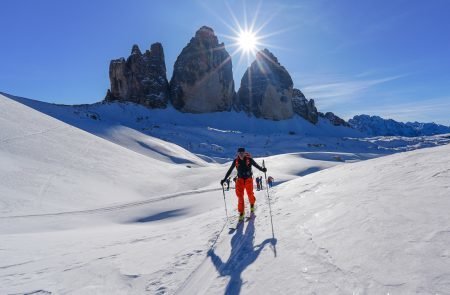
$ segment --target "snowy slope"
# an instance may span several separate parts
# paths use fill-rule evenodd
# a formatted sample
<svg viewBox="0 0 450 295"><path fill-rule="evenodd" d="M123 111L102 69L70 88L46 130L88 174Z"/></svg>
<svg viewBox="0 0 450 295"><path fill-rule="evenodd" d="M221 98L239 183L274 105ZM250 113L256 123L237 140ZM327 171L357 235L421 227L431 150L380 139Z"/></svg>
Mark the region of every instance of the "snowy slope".
<svg viewBox="0 0 450 295"><path fill-rule="evenodd" d="M0 293L25 293L44 290L58 294L68 292L82 294L91 293L122 293L126 291L141 294L146 289L153 294L151 281L157 279L163 267L179 263L183 266L190 257L201 258L204 251L192 249L206 247L216 234L217 224L222 223L223 200L217 184L229 165L208 164L199 159L197 167L187 160L197 158L189 152L166 142L154 148L154 153L140 153L126 147L139 136L147 141L159 140L147 135L123 131L122 135L130 134L131 140L105 140L0 95L0 181L0 231L2 243L0 254ZM289 156L295 167L276 176L277 180L285 181L307 172L313 162L315 169L322 169L343 163L332 159L335 154L310 153L306 155L298 153ZM196 264L194 259L187 268L180 267L180 275L173 283L178 285ZM230 215L235 215L236 200L232 197L227 199ZM110 126L107 134L114 134L122 126ZM184 161L171 161L165 156L170 147L170 159L186 159ZM212 221L201 226L191 227L202 223L205 219ZM348 154L348 159L358 158L357 154ZM116 261L117 254L110 251L123 253ZM189 240L191 236L198 237L195 241ZM267 164L271 166L271 160L267 158Z"/></svg>
<svg viewBox="0 0 450 295"><path fill-rule="evenodd" d="M147 136L141 141L157 147L152 157L144 156L57 120L4 97L0 96L0 116L1 120L0 141L0 175L2 180L0 186L0 213L9 215L35 214L85 209L125 202L148 200L152 195L148 192L158 192L158 195L172 194L195 189L206 189L217 181L220 172L213 169L205 170L207 163L178 146ZM204 179L200 183L186 165L173 165L165 160L167 153L173 158L182 159L191 164L194 160L203 166L195 169L197 175L204 175Z"/></svg>
<svg viewBox="0 0 450 295"><path fill-rule="evenodd" d="M370 158L397 152L449 143L450 139L444 135L419 137L403 137L397 136L387 137L365 138L362 133L342 126L333 126L326 120L320 120L318 124L314 125L299 117L277 122L248 117L244 113L228 112L205 114L188 114L179 112L172 108L161 110L151 110L135 104L113 103L101 103L90 105L71 106L51 104L5 94L5 96L64 122L146 156L157 157L170 163L184 163L203 166L204 162L199 162L200 157L203 161L225 163L235 156L236 147L245 146L256 158L279 154L303 152L310 153L354 153L360 158ZM172 151L180 147L194 154L190 156L183 151L184 158L180 159ZM174 143L169 150L162 149L164 142ZM329 155L328 160L333 159L335 155Z"/></svg>
<svg viewBox="0 0 450 295"><path fill-rule="evenodd" d="M270 190L271 202L270 209L264 191L257 192L257 216L229 235L226 222L222 192L217 189L217 182L224 174L229 164L208 164L188 151L145 134L110 126L107 134L119 133L121 137L97 136L36 111L6 97L0 96L0 269L0 294L9 294L314 294L450 294L449 260L450 224L449 173L450 145L412 151L364 161L359 161L382 154L371 150L382 141L390 152L404 148L399 139L387 138L343 140L338 151L324 147L303 147L304 151L265 157L269 174L276 177L276 186ZM151 151L136 152L131 144L138 138L155 143ZM233 190L225 192L229 216L235 217L237 201ZM429 139L432 143L445 144L445 137ZM281 141L279 150L290 143Z"/></svg>
<svg viewBox="0 0 450 295"><path fill-rule="evenodd" d="M268 207L258 208L258 215L255 222L249 222L233 238L226 237L207 254L207 258L181 286L179 294L223 294L225 289L230 294L330 294L450 294L450 253L448 247L450 240L450 198L449 177L450 146L410 152L332 168L280 185L271 191L274 229L272 236Z"/></svg>
<svg viewBox="0 0 450 295"><path fill-rule="evenodd" d="M305 293L315 292L327 294L333 293L408 294L450 294L449 264L450 218L448 211L450 207L449 167L450 155L450 146L414 151L325 170L291 182L277 188L274 193L274 207L278 207L279 248L281 253L281 241L287 240L285 261L269 263L272 273L296 273L297 282L296 287L289 283L289 276L276 275L272 278L292 291L300 285L305 286ZM271 286L261 281L267 289Z"/></svg>
<svg viewBox="0 0 450 295"><path fill-rule="evenodd" d="M256 156L261 156L312 149L317 150L317 147L308 147L308 145L322 145L339 151L340 147L335 144L342 141L342 136L359 137L360 133L349 128L332 126L327 120L321 120L318 125L314 125L299 117L288 120L274 122L250 117L243 113L229 112L224 112L204 114L194 114L182 113L170 107L166 109L148 109L142 106L130 103L99 103L90 105L70 106L51 104L5 94L5 96L62 121L142 154L146 155L152 152L152 147L141 143L141 136L145 135L171 142L186 149L208 161L224 162L235 156L236 146L246 146ZM360 151L365 151L368 143L362 143Z"/></svg>

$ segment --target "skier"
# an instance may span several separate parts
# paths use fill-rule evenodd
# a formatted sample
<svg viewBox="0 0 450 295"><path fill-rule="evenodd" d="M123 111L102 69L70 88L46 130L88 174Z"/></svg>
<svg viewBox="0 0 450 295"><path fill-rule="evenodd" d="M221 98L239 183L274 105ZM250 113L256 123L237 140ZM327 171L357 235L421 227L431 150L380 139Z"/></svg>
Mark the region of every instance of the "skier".
<svg viewBox="0 0 450 295"><path fill-rule="evenodd" d="M249 153L245 151L245 148L241 147L238 150L238 154L236 158L232 163L224 178L220 182L222 186L233 170L236 167L238 175L237 174L236 186L235 191L238 198L238 203L239 221L242 221L244 218L244 190L246 191L250 204L250 208L251 212L254 212L255 197L254 194L253 189L252 166L254 166L258 169L263 172L267 172L267 169L261 167L254 161Z"/></svg>
<svg viewBox="0 0 450 295"><path fill-rule="evenodd" d="M259 185L259 190L262 190L262 177L257 177L257 181Z"/></svg>
<svg viewBox="0 0 450 295"><path fill-rule="evenodd" d="M271 176L269 176L268 179L268 184L270 188L273 186L274 178Z"/></svg>
<svg viewBox="0 0 450 295"><path fill-rule="evenodd" d="M255 182L256 180L257 191L260 191L260 184L259 177L256 177Z"/></svg>

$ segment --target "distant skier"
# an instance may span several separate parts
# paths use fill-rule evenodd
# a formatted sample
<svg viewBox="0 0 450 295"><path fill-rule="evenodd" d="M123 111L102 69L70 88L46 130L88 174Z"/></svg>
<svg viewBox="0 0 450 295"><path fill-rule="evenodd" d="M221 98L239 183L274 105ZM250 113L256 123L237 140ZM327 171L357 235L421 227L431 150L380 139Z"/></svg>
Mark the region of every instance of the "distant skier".
<svg viewBox="0 0 450 295"><path fill-rule="evenodd" d="M263 189L262 186L262 176L260 176L256 178L257 188L258 192L259 191Z"/></svg>
<svg viewBox="0 0 450 295"><path fill-rule="evenodd" d="M220 182L222 186L233 170L236 167L238 173L236 183L236 196L238 197L238 201L239 221L242 221L244 218L244 190L246 191L250 204L250 208L251 212L255 212L254 211L255 198L253 190L252 166L254 166L258 169L263 172L267 172L267 169L261 167L254 161L249 153L245 151L245 148L241 147L238 150L238 154L236 158L232 163L224 178Z"/></svg>
<svg viewBox="0 0 450 295"><path fill-rule="evenodd" d="M274 178L271 176L269 176L267 182L268 180L268 184L270 188L272 187L274 182Z"/></svg>

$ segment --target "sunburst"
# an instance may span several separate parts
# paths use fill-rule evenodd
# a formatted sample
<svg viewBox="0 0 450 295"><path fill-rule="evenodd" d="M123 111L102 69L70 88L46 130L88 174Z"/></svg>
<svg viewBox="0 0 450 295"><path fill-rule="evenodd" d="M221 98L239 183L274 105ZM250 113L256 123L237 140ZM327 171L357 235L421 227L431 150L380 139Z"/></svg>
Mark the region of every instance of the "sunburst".
<svg viewBox="0 0 450 295"><path fill-rule="evenodd" d="M240 57L237 63L239 65L246 64L247 67L249 65L255 60L257 53L262 51L265 48L272 48L286 49L276 45L268 43L268 38L285 32L291 29L287 28L281 30L264 34L262 33L275 17L279 14L280 10L275 10L268 14L267 13L262 17L260 17L261 1L252 10L252 17L250 21L247 12L246 1L242 2L243 6L241 10L242 12L242 19L239 20L227 1L224 1L229 13L229 17L225 20L222 11L220 14L205 5L208 10L230 30L231 34L218 33L218 35L227 39L232 42L227 42L227 47L231 47L230 59L236 56Z"/></svg>
<svg viewBox="0 0 450 295"><path fill-rule="evenodd" d="M240 31L236 39L238 44L241 51L245 53L252 53L254 54L258 48L258 38L254 32L250 31Z"/></svg>

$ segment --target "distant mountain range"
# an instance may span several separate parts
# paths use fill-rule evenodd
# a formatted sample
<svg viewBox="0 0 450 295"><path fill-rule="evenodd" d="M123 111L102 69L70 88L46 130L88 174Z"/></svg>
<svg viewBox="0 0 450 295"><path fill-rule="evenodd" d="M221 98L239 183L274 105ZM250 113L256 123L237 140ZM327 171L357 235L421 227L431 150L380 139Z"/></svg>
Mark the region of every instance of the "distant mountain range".
<svg viewBox="0 0 450 295"><path fill-rule="evenodd" d="M371 136L405 136L409 137L422 136L450 133L450 126L446 126L433 123L429 123L409 122L405 123L396 121L392 119L385 119L378 116L358 115L348 121L350 126L358 130Z"/></svg>

